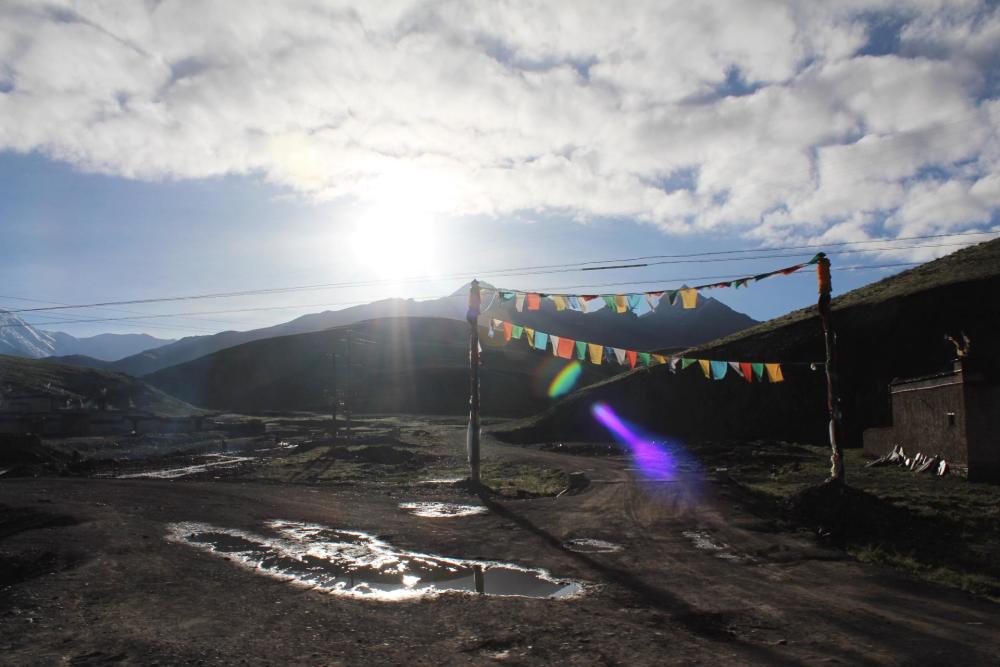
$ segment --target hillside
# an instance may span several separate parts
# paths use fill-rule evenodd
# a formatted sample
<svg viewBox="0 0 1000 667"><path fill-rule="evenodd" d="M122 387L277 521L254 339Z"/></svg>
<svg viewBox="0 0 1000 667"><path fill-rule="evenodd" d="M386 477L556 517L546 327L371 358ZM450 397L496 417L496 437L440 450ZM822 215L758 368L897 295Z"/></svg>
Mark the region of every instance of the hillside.
<svg viewBox="0 0 1000 667"><path fill-rule="evenodd" d="M195 408L152 387L143 381L123 374L50 362L50 361L19 358L7 355L0 355L0 401L4 395L31 394L43 394L85 402L97 399L103 390L107 389L106 398L111 407L128 410L131 404L136 409L164 416L184 415L198 412Z"/></svg>
<svg viewBox="0 0 1000 667"><path fill-rule="evenodd" d="M1000 239L967 248L835 298L833 305L847 446L860 446L862 429L888 423L890 416L887 387L892 378L918 375L946 368L955 354L944 334L969 334L976 357L996 370L1000 356L1000 310L996 296L1000 291ZM607 437L588 412L595 401L606 401L622 416L653 431L687 437L773 438L819 443L827 440L824 374L805 365L784 367L786 382L779 384L749 384L731 373L722 381L706 381L696 366L672 375L666 366L636 371L572 394L546 412L512 428L506 437L516 440L581 437ZM723 360L786 362L823 361L824 347L819 319L813 305L684 352L684 356Z"/></svg>
<svg viewBox="0 0 1000 667"><path fill-rule="evenodd" d="M501 306L487 297L483 307L493 302L493 308L483 316L481 323L485 326L491 316L578 339L598 341L611 346L645 350L692 345L740 330L756 323L752 318L732 310L714 299L702 299L698 308L689 310L665 307L639 318L630 313L621 315L602 311L586 315L568 310L557 313L553 303L546 301L540 311L515 313L511 302ZM433 300L388 299L338 310L309 314L279 325L247 331L227 331L212 335L187 337L170 344L147 350L115 362L110 368L138 377L244 343L287 335L313 332L375 319L401 317L429 317L465 321L468 286L464 286L451 295ZM78 356L69 362L87 366L103 367Z"/></svg>
<svg viewBox="0 0 1000 667"><path fill-rule="evenodd" d="M340 328L250 342L150 374L145 379L160 389L201 407L245 411L274 410L327 410L331 389L353 387L357 394L354 411L450 414L465 414L468 409L468 324L443 318L382 318ZM570 362L528 348L524 341L503 346L483 333L482 406L485 415L527 415L545 408L550 402L546 392L553 377ZM617 367L584 365L579 383L590 383L610 375ZM353 342L348 350L349 331L353 332Z"/></svg>

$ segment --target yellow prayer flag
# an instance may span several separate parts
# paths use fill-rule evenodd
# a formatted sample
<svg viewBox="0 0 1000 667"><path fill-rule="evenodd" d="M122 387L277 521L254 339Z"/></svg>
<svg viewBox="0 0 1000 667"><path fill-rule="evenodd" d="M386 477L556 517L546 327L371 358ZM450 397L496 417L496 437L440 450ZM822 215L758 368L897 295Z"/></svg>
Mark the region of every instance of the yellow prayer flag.
<svg viewBox="0 0 1000 667"><path fill-rule="evenodd" d="M614 295L614 301L617 313L625 313L629 308L628 300L626 295Z"/></svg>
<svg viewBox="0 0 1000 667"><path fill-rule="evenodd" d="M650 355L656 364L663 364L667 363L667 357L663 355L655 354Z"/></svg>
<svg viewBox="0 0 1000 667"><path fill-rule="evenodd" d="M534 338L535 330L527 327L524 330L525 334L526 334L529 347L534 347Z"/></svg>
<svg viewBox="0 0 1000 667"><path fill-rule="evenodd" d="M555 304L557 311L562 311L566 309L567 305L567 299L563 296L557 295L553 295L549 297Z"/></svg>
<svg viewBox="0 0 1000 667"><path fill-rule="evenodd" d="M710 361L708 360L699 359L698 362L706 378L711 379L711 370Z"/></svg>
<svg viewBox="0 0 1000 667"><path fill-rule="evenodd" d="M588 343L588 350L590 359L593 364L600 365L603 359L604 346L600 344Z"/></svg>
<svg viewBox="0 0 1000 667"><path fill-rule="evenodd" d="M682 300L683 309L692 309L697 306L698 290L691 288L684 288L679 290L679 293Z"/></svg>
<svg viewBox="0 0 1000 667"><path fill-rule="evenodd" d="M777 383L784 381L782 370L780 364L776 363L767 363L765 366L770 382Z"/></svg>

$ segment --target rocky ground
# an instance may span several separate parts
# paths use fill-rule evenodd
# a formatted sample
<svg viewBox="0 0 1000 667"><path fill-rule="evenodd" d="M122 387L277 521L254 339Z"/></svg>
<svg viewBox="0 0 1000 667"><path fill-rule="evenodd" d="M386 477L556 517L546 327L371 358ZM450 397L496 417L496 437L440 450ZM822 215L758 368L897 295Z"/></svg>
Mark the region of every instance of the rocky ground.
<svg viewBox="0 0 1000 667"><path fill-rule="evenodd" d="M514 447L484 436L486 483L497 492L477 492L462 485L424 482L463 474L464 425L454 420L388 419L369 421L353 443L332 442L302 429L209 447L177 439L140 458L116 457L98 443L67 464L57 457L35 467L42 477L0 475L0 650L5 664L272 664L276 665L433 664L993 664L1000 651L999 608L986 599L862 563L767 514L728 476L694 456L678 457L672 471L648 477L620 452L586 446ZM214 554L168 539L173 523L194 522L265 535L275 519L367 532L398 548L457 558L514 563L585 584L582 596L552 599L453 593L400 602L348 598L270 577ZM401 510L400 503L431 500L486 506L488 513L454 518L423 518ZM242 459L176 476L129 477L219 462L222 455ZM584 472L589 483L581 490L557 496L571 472ZM573 551L573 539L603 540L622 549Z"/></svg>

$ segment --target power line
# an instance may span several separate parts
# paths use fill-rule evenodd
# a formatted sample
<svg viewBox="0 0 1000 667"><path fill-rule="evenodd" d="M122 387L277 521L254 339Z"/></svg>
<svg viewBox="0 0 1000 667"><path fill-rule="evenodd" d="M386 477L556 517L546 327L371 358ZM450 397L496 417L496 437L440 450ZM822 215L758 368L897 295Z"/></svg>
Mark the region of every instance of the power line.
<svg viewBox="0 0 1000 667"><path fill-rule="evenodd" d="M87 304L71 304L10 310L13 314L70 309L93 308L118 305L129 305L250 296L327 289L370 286L439 280L450 277L474 275L496 276L535 275L581 271L580 264L569 264L560 269L554 264L537 271L527 271L527 267L520 269L502 269L478 272L474 274L458 274L410 279L379 281L361 281L294 286L167 297L100 302ZM721 259L706 257L711 254L750 252L754 250L727 250L714 253L693 253L691 259L673 259L669 261L651 262L647 265L660 265L674 263L706 263L722 261L749 261L773 259L789 255L763 255ZM875 252L919 249L926 246L918 244L906 246L848 251L841 251L840 255L849 252ZM959 233L954 236L996 234L1000 232L979 232L975 233ZM835 245L842 247L850 244L871 243L872 241L859 242L841 242ZM940 247L944 245L965 245L961 244L928 244L927 247ZM932 235L937 239L952 235ZM777 247L766 250L773 251L786 249ZM803 246L787 246L791 249ZM603 260L608 261L628 261L624 260Z"/></svg>

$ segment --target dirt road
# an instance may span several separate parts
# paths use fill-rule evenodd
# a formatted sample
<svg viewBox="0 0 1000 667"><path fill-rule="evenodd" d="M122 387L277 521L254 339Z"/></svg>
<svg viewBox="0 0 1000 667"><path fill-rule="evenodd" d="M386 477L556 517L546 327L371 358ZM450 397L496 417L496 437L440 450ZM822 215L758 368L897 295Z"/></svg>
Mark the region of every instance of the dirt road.
<svg viewBox="0 0 1000 667"><path fill-rule="evenodd" d="M483 451L494 457L585 471L592 484L580 494L525 500L481 498L450 487L366 482L333 485L273 484L235 480L203 481L136 479L5 479L0 482L0 557L8 570L0 576L0 649L5 664L271 664L279 665L376 664L820 664L995 664L1000 651L997 605L956 591L906 579L817 547L808 536L784 532L740 506L740 499L691 462L656 480L644 479L627 460L585 457L506 446L486 437ZM168 524L186 520L256 532L275 518L369 532L399 547L446 556L514 562L592 584L585 595L570 599L535 599L454 594L400 603L353 600L287 584L166 538ZM401 501L428 500L487 504L489 514L450 519L421 519L398 510ZM598 538L624 547L609 553L576 553L563 546L573 538ZM433 434L459 449L463 429L436 425Z"/></svg>

